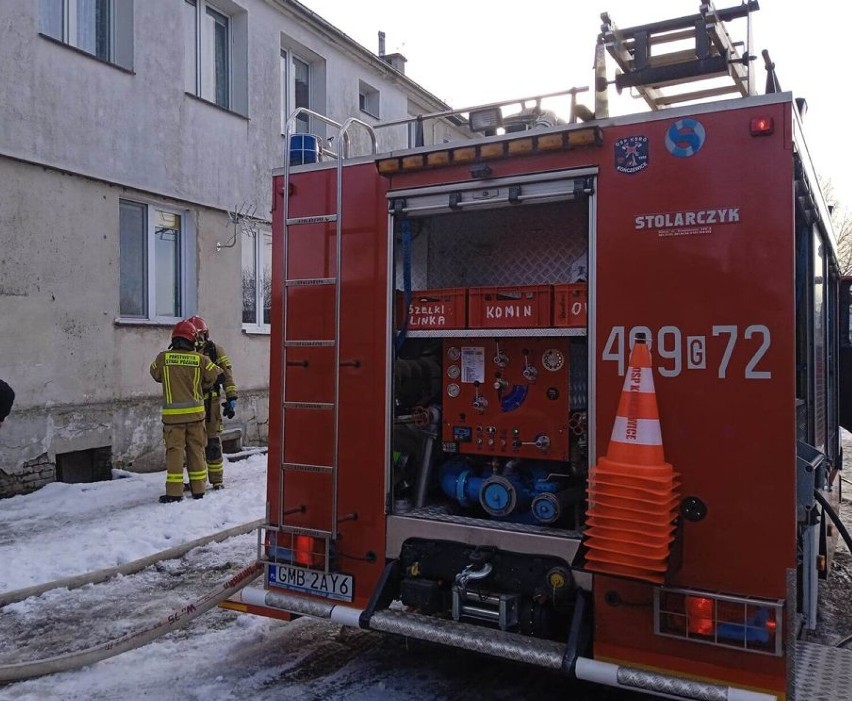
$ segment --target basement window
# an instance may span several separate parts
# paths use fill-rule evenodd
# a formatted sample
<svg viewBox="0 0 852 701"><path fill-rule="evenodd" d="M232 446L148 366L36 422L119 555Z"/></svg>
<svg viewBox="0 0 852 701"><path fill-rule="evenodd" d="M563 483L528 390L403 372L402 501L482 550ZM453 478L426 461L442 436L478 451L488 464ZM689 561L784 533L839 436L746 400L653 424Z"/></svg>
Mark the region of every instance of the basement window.
<svg viewBox="0 0 852 701"><path fill-rule="evenodd" d="M112 480L111 463L112 455L110 446L92 449L68 452L56 455L56 478L58 482L69 483L87 483Z"/></svg>

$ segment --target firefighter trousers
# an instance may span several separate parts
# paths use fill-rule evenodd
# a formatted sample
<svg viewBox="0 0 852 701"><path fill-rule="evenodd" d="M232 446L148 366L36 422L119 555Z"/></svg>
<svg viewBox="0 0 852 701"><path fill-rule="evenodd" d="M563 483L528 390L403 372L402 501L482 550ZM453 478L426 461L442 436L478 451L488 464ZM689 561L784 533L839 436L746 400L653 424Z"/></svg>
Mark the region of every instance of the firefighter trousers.
<svg viewBox="0 0 852 701"><path fill-rule="evenodd" d="M164 424L164 437L166 456L166 495L179 497L183 495L184 471L184 463L186 466L192 495L205 494L207 475L204 452L206 438L205 425L203 419L194 422L173 424Z"/></svg>
<svg viewBox="0 0 852 701"><path fill-rule="evenodd" d="M209 409L206 422L206 442L205 453L207 474L211 485L215 487L223 485L224 465L221 440L222 424L222 413L219 393L209 394Z"/></svg>

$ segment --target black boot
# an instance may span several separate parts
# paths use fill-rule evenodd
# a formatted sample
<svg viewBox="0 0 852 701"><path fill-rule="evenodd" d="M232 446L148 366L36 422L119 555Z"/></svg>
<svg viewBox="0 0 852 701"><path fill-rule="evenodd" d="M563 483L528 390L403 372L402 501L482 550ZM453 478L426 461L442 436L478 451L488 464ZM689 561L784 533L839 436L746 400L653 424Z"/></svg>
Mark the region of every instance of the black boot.
<svg viewBox="0 0 852 701"><path fill-rule="evenodd" d="M191 487L190 483L186 482L183 485L183 489L186 493L187 492L191 491Z"/></svg>
<svg viewBox="0 0 852 701"><path fill-rule="evenodd" d="M211 487L214 491L222 490L225 486L221 483L216 483L218 484L212 484Z"/></svg>
<svg viewBox="0 0 852 701"><path fill-rule="evenodd" d="M159 496L159 503L170 503L179 502L183 500L183 496L172 496L167 494Z"/></svg>
<svg viewBox="0 0 852 701"><path fill-rule="evenodd" d="M204 497L204 493L197 493L192 495L193 499L197 500L199 499L203 499Z"/></svg>

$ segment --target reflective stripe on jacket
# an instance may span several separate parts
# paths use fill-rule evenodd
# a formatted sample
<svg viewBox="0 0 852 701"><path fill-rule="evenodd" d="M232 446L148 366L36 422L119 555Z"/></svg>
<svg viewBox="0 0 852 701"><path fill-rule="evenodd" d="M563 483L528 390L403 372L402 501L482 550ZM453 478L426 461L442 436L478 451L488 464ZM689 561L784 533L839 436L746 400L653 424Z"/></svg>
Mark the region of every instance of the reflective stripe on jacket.
<svg viewBox="0 0 852 701"><path fill-rule="evenodd" d="M213 385L221 373L221 369L206 357L194 351L170 351L162 351L150 366L150 372L154 380L161 383L163 392L162 419L165 424L187 423L205 419L204 395L207 389Z"/></svg>
<svg viewBox="0 0 852 701"><path fill-rule="evenodd" d="M237 398L237 387L233 377L233 369L231 359L220 344L208 340L204 347L204 353L215 363L222 369L221 385L227 398L232 399ZM220 393L218 384L210 393L210 396L218 397Z"/></svg>

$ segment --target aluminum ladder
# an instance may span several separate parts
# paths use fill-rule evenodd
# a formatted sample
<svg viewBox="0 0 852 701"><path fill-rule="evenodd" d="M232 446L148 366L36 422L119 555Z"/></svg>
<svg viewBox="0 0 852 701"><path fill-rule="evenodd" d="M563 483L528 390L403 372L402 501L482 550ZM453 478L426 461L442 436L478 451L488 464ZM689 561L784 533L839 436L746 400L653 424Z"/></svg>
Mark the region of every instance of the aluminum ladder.
<svg viewBox="0 0 852 701"><path fill-rule="evenodd" d="M331 544L337 537L339 519L338 512L338 488L340 373L341 300L342 266L342 212L343 162L349 155L350 144L349 129L356 124L366 129L371 141L371 156L377 153L377 141L373 127L353 117L340 124L325 116L305 108L297 108L288 118L285 128L285 154L283 174L283 275L284 279L281 378L282 438L279 456L279 510L276 527L267 525L266 529L290 536L290 548L292 553L296 536L308 536L323 542L324 570L329 572ZM337 152L335 212L299 217L289 217L291 133L298 118L304 114L337 130L336 135ZM288 356L289 348L330 347L334 349L333 402L287 400L286 372L289 365ZM304 512L304 506L284 510L285 473L295 471L327 473L331 475L331 522L328 530L285 525L286 516ZM332 459L328 465L287 462L286 457L286 441L284 437L287 421L286 416L288 410L332 411ZM333 277L313 278L291 278L288 270L290 233L290 228L317 223L335 223L335 267ZM288 288L316 286L334 285L334 334L332 338L294 340L288 336Z"/></svg>

